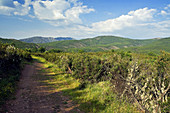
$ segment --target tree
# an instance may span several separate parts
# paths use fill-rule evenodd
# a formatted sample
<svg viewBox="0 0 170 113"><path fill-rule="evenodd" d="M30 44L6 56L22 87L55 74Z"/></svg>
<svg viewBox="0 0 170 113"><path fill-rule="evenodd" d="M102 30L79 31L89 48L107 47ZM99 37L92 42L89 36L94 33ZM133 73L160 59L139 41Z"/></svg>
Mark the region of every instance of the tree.
<svg viewBox="0 0 170 113"><path fill-rule="evenodd" d="M57 53L64 52L60 49L51 49L47 51L50 53Z"/></svg>
<svg viewBox="0 0 170 113"><path fill-rule="evenodd" d="M31 49L30 48L26 48L25 51L30 52L31 52Z"/></svg>
<svg viewBox="0 0 170 113"><path fill-rule="evenodd" d="M111 52L115 52L114 48L113 50L112 48Z"/></svg>
<svg viewBox="0 0 170 113"><path fill-rule="evenodd" d="M81 49L77 52L80 53L84 53L85 51Z"/></svg>
<svg viewBox="0 0 170 113"><path fill-rule="evenodd" d="M15 47L16 46L14 42L13 41L10 45Z"/></svg>
<svg viewBox="0 0 170 113"><path fill-rule="evenodd" d="M45 52L46 49L43 47L41 47L37 50L42 53Z"/></svg>
<svg viewBox="0 0 170 113"><path fill-rule="evenodd" d="M32 51L33 52L37 52L38 50L36 47L32 48L31 52Z"/></svg>

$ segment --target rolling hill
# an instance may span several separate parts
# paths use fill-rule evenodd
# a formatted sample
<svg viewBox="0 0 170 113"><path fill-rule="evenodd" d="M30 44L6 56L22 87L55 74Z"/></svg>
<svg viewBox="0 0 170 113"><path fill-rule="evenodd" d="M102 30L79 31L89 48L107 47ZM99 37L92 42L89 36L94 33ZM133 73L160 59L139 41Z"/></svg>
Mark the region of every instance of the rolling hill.
<svg viewBox="0 0 170 113"><path fill-rule="evenodd" d="M145 48L150 47L155 48L154 51L164 49L162 50L166 49L165 50L170 52L168 48L170 48L170 47L168 44L168 42L170 38L162 39L149 39L143 40L131 39L119 37L113 36L98 36L98 37L86 39L78 40L72 40L64 41L54 42L41 44L39 45L46 47L47 49L58 48L56 49L61 49L67 51L76 51L80 50L80 49L88 52L103 51L109 50L112 49L119 49L128 50L124 48L130 48L129 50L134 50L138 48ZM166 46L162 46L164 45L165 42L166 44ZM141 50L141 52L146 49ZM154 49L150 49L150 51L152 50ZM158 45L159 44L161 45Z"/></svg>
<svg viewBox="0 0 170 113"><path fill-rule="evenodd" d="M21 39L20 40L20 41L30 43L45 43L58 41L65 40L73 40L73 38L69 37L59 37L55 38L51 37L45 37L38 36L29 38Z"/></svg>
<svg viewBox="0 0 170 113"><path fill-rule="evenodd" d="M16 47L24 49L25 48L35 48L42 46L46 48L47 49L60 49L67 52L76 52L80 50L87 52L107 51L108 51L112 49L119 50L127 51L131 51L137 53L150 53L148 52L160 53L160 50L164 50L165 51L170 52L170 36L169 38L155 39L151 39L141 40L125 38L113 36L97 36L99 37L85 39L79 40L70 40L59 41L44 43L35 44L33 43L26 43L19 40L11 39L4 39L0 38L0 42L5 43L14 43ZM49 38L49 40L53 40L55 38ZM39 42L41 41L40 38L38 38ZM62 40L63 36L59 38ZM42 42L44 41L43 39Z"/></svg>
<svg viewBox="0 0 170 113"><path fill-rule="evenodd" d="M23 49L28 48L36 48L39 46L37 44L31 43L26 43L18 40L12 39L8 39L0 38L0 42L4 43L13 44L11 43L15 44L16 47L19 48Z"/></svg>
<svg viewBox="0 0 170 113"><path fill-rule="evenodd" d="M143 46L137 47L130 47L122 50L128 51L131 51L137 53L150 53L148 52L160 53L161 50L165 51L170 52L170 37L168 38L159 39L149 44Z"/></svg>

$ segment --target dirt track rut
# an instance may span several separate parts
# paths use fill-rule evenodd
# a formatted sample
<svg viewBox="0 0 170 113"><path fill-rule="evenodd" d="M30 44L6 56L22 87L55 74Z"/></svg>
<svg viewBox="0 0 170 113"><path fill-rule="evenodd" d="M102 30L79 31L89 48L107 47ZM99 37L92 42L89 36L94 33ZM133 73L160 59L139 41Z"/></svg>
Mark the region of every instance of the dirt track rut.
<svg viewBox="0 0 170 113"><path fill-rule="evenodd" d="M43 74L41 70L43 70L44 69L42 64L37 62L32 65L26 65L23 71L22 70L22 75L20 80L18 84L18 89L16 93L16 99L8 101L6 105L6 110L7 108L8 113L83 113L76 107L78 106L74 105L68 97L62 95L62 92L55 92L55 89L42 82L43 81L45 80L48 73L44 72ZM67 104L64 104L64 102L67 102Z"/></svg>

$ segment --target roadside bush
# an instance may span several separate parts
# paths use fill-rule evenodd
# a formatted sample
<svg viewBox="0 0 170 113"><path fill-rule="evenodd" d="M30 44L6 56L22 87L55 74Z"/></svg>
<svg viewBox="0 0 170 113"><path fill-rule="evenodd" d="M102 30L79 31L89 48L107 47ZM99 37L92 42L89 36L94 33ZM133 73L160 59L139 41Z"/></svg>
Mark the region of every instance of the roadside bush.
<svg viewBox="0 0 170 113"><path fill-rule="evenodd" d="M120 51L122 52L107 52L85 53L70 53L42 54L40 56L44 57L47 61L54 62L66 73L70 73L72 77L79 80L80 84L80 88L85 88L87 84L92 84L104 81L110 81L115 92L122 98L128 97L130 101L134 103L138 106L141 111L148 112L167 112L167 107L169 106L168 101L169 97L168 93L170 90L170 54L168 53L162 52L162 55L158 56L153 56L143 55L133 56L131 52L126 52Z"/></svg>
<svg viewBox="0 0 170 113"><path fill-rule="evenodd" d="M21 68L21 64L23 60L26 60L31 61L32 59L32 58L30 53L23 50L21 50L13 46L8 44L4 44L0 43L0 109L1 107L1 106L10 96L11 98L11 94L13 94L15 90L15 84L19 79L20 72ZM1 112L1 108L0 110Z"/></svg>

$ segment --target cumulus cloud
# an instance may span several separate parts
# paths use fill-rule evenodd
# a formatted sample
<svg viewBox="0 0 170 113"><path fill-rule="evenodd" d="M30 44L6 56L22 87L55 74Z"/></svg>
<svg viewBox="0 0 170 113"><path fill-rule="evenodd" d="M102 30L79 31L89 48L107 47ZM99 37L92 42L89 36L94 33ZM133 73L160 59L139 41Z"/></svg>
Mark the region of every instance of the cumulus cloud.
<svg viewBox="0 0 170 113"><path fill-rule="evenodd" d="M31 17L38 18L38 19L56 26L75 24L82 24L82 20L80 18L80 14L89 13L95 10L91 8L89 8L82 3L77 0L34 0L36 1L29 0L25 0L25 2L26 3L22 4L17 1L9 0L1 0L0 3L0 14L9 15L18 15L22 16L27 15ZM31 14L30 16L29 11L31 10L31 5L32 7L33 15Z"/></svg>
<svg viewBox="0 0 170 113"><path fill-rule="evenodd" d="M160 31L167 31L168 30L169 32L170 26L170 20L164 20L166 21L162 21L154 23L149 23L145 25L152 26L154 27L152 28L155 28Z"/></svg>
<svg viewBox="0 0 170 113"><path fill-rule="evenodd" d="M16 8L14 12L14 15L19 15L23 16L24 15L28 15L31 8L30 6L31 2L31 0L25 0L25 4L21 4L16 1L14 1L14 4Z"/></svg>
<svg viewBox="0 0 170 113"><path fill-rule="evenodd" d="M15 7L13 3L13 0L0 0L0 6L13 7Z"/></svg>
<svg viewBox="0 0 170 113"><path fill-rule="evenodd" d="M34 10L35 16L39 19L49 23L56 26L64 25L77 24L81 24L82 22L80 18L80 14L89 13L92 11L94 11L94 9L89 8L86 6L82 5L82 3L78 2L76 1L78 0L71 0L67 1L63 0L43 1L39 0L32 3ZM73 3L73 7L72 5Z"/></svg>
<svg viewBox="0 0 170 113"><path fill-rule="evenodd" d="M69 27L59 28L56 30L47 30L50 32L45 32L46 35L50 35L50 34L54 36L57 34L59 36L69 36L77 38L83 38L92 37L100 35L114 35L130 37L135 38L144 38L149 37L149 38L165 36L165 37L169 35L170 35L169 28L170 30L170 21L159 21L161 22L155 21L155 14L156 16L159 12L158 13L156 9L143 8L142 9L138 9L134 11L131 11L125 15L123 15L113 19L109 19L104 21L93 23L92 24L88 26L82 25L78 25ZM60 22L55 24L59 24L68 22L69 21L63 22L63 20L66 20L67 17L65 13L68 11L66 10L64 14L65 19L59 19L56 21L54 18L54 21L50 20L49 22L53 22L50 24L54 24L54 22L55 22ZM84 11L78 10L80 11L79 13Z"/></svg>
<svg viewBox="0 0 170 113"><path fill-rule="evenodd" d="M86 13L90 13L90 12L95 10L93 9L88 9L87 6L76 6L74 7L73 7L65 12L65 16L68 20L69 21L73 22L74 23L82 23L81 19L79 17L80 14Z"/></svg>
<svg viewBox="0 0 170 113"><path fill-rule="evenodd" d="M168 4L165 8L164 6L164 10L161 10L160 15L165 16L166 16L170 15L170 4Z"/></svg>
<svg viewBox="0 0 170 113"><path fill-rule="evenodd" d="M169 37L170 35L170 31L169 33L170 27L170 20L165 20L163 21L155 22L142 24L139 26L135 28L136 36L139 37L139 33L143 38L150 37L150 38L157 37ZM132 36L132 33L131 34Z"/></svg>
<svg viewBox="0 0 170 113"><path fill-rule="evenodd" d="M164 9L166 10L170 8L170 4L168 4Z"/></svg>
<svg viewBox="0 0 170 113"><path fill-rule="evenodd" d="M167 15L169 13L165 12L167 11L161 10L160 14L163 15Z"/></svg>
<svg viewBox="0 0 170 113"><path fill-rule="evenodd" d="M58 20L63 19L65 18L63 14L63 11L70 7L70 4L67 2L63 0L56 0L52 1L36 1L32 3L34 10L35 15L38 19L43 20Z"/></svg>
<svg viewBox="0 0 170 113"><path fill-rule="evenodd" d="M11 15L11 11L12 13L15 9L10 7L4 6L0 6L0 14L5 15Z"/></svg>
<svg viewBox="0 0 170 113"><path fill-rule="evenodd" d="M54 37L57 34L61 36L63 35L75 37L88 37L100 35L117 35L133 37L135 36L137 37L141 36L145 37L162 36L170 35L169 28L170 30L170 21L165 19L166 16L167 18L170 14L170 4L163 8L160 12L155 9L143 8L132 11L130 11L126 14L120 16L116 18L112 18L104 21L95 22L90 25L86 26L82 21L80 17L81 14L89 13L95 11L93 8L89 8L81 2L78 0L26 0L23 4L15 0L16 1L10 0L0 0L0 14L7 15L18 15L22 16L26 15L32 18L36 18L42 21L50 24L54 26L60 26L55 28L57 29L51 30L46 30L43 35L48 35L53 34ZM160 18L162 14L163 15L164 21L160 20L160 21L154 16L160 16ZM35 34L37 34L35 32L31 32ZM41 33L42 32L37 32L37 33Z"/></svg>
<svg viewBox="0 0 170 113"><path fill-rule="evenodd" d="M11 15L11 11L12 13L15 9L14 10L14 5L12 0L0 0L0 14L7 15Z"/></svg>
<svg viewBox="0 0 170 113"><path fill-rule="evenodd" d="M21 4L17 1L9 0L1 0L0 3L0 14L7 15L19 15L23 16L28 14L31 8L29 5L31 4L31 0L25 0L25 4Z"/></svg>
<svg viewBox="0 0 170 113"><path fill-rule="evenodd" d="M92 29L103 32L111 32L116 30L120 30L126 27L136 26L138 24L143 22L147 22L153 19L153 15L155 14L156 10L157 9L153 9L143 8L144 9L139 9L135 11L130 11L127 15L123 15L119 17L114 19L110 19L108 20L95 23L92 24Z"/></svg>

